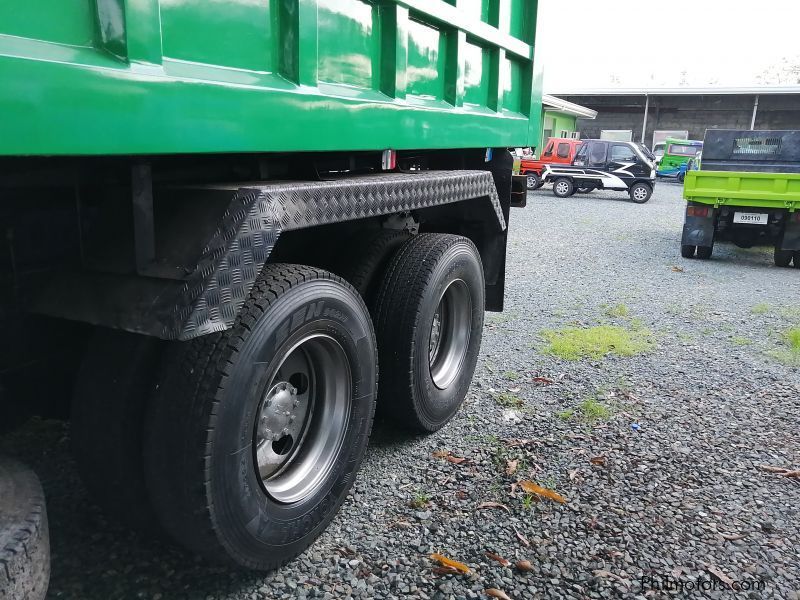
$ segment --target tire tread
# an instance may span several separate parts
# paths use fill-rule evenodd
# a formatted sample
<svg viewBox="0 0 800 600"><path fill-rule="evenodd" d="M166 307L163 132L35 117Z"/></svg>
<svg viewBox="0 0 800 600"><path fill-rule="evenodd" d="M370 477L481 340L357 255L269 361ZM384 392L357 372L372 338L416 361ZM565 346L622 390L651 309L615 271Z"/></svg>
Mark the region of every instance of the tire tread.
<svg viewBox="0 0 800 600"><path fill-rule="evenodd" d="M152 500L164 528L177 541L191 550L213 561L270 570L281 567L300 553L284 556L267 564L249 564L245 557L231 558L232 549L224 547L216 533L217 527L213 505L206 488L210 481L211 426L191 426L200 423L213 424L221 399L221 393L234 363L231 359L241 348L256 322L279 298L293 287L312 280L332 280L356 291L341 278L325 270L308 266L287 264L270 264L265 267L257 279L232 328L224 332L206 335L173 347L165 361L164 372L173 372L169 382L161 388L169 388L170 398L154 402L148 416L146 452L146 468ZM203 480L174 487L173 478L180 472L197 472L198 468L203 472ZM160 458L165 452L181 456L181 465L174 464L176 474L166 468ZM170 493L172 487L178 495ZM174 426L165 431L168 424Z"/></svg>

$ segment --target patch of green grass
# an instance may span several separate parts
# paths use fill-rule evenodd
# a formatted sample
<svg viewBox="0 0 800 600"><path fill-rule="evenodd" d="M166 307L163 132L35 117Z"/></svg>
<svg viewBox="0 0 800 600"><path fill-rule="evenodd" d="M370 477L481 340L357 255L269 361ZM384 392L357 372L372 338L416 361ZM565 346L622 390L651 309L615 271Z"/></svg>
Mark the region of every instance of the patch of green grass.
<svg viewBox="0 0 800 600"><path fill-rule="evenodd" d="M571 420L575 413L575 409L567 409L557 413L558 418L565 421Z"/></svg>
<svg viewBox="0 0 800 600"><path fill-rule="evenodd" d="M788 342L790 349L794 352L800 353L800 327L793 327L788 330L784 335L786 340Z"/></svg>
<svg viewBox="0 0 800 600"><path fill-rule="evenodd" d="M758 303L751 308L751 313L754 314L761 315L769 313L771 310L771 305L767 303Z"/></svg>
<svg viewBox="0 0 800 600"><path fill-rule="evenodd" d="M740 336L734 336L730 338L731 343L738 346L747 346L752 344L753 342L752 340L746 337Z"/></svg>
<svg viewBox="0 0 800 600"><path fill-rule="evenodd" d="M517 396L513 394L509 393L501 393L494 396L495 401L501 406L508 408L518 408L524 406L524 400Z"/></svg>
<svg viewBox="0 0 800 600"><path fill-rule="evenodd" d="M792 327L781 334L781 340L786 347L767 352L768 355L782 363L792 366L800 366L800 327Z"/></svg>
<svg viewBox="0 0 800 600"><path fill-rule="evenodd" d="M612 416L612 412L610 408L593 397L585 400L579 405L578 409L583 419L589 422L603 421L607 420Z"/></svg>
<svg viewBox="0 0 800 600"><path fill-rule="evenodd" d="M567 360L578 360L584 358L600 359L610 354L621 356L633 356L650 350L653 346L652 336L649 331L642 329L632 329L616 326L602 325L588 328L569 327L558 330L547 330L542 333L549 344L542 351Z"/></svg>
<svg viewBox="0 0 800 600"><path fill-rule="evenodd" d="M576 408L567 409L557 413L558 418L567 421L572 420L576 418L582 422L589 424L609 420L613 415L615 411L611 407L597 399L596 397L584 399Z"/></svg>
<svg viewBox="0 0 800 600"><path fill-rule="evenodd" d="M533 494L526 494L522 500L522 505L524 509L528 511L532 511L535 505L535 498Z"/></svg>
<svg viewBox="0 0 800 600"><path fill-rule="evenodd" d="M424 492L418 491L414 496L409 503L410 508L419 509L426 507L429 504L431 500L429 496Z"/></svg>
<svg viewBox="0 0 800 600"><path fill-rule="evenodd" d="M604 305L604 314L609 317L614 318L620 318L629 317L630 311L626 305L621 303L614 305Z"/></svg>
<svg viewBox="0 0 800 600"><path fill-rule="evenodd" d="M515 371L507 371L503 373L503 377L508 380L515 381L519 379L519 374Z"/></svg>

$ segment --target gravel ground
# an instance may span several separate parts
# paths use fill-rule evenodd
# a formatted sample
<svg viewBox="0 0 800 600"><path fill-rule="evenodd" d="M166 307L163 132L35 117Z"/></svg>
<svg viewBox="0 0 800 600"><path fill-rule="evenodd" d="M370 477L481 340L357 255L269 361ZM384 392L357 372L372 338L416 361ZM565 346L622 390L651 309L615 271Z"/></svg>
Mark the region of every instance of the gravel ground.
<svg viewBox="0 0 800 600"><path fill-rule="evenodd" d="M800 469L800 372L770 354L781 349L781 332L800 320L800 271L774 268L769 251L718 247L712 262L688 261L678 255L683 206L678 185L660 184L648 205L633 205L620 193L601 192L559 200L546 189L531 193L527 209L512 212L505 313L487 315L482 355L466 404L452 424L432 437L410 437L387 423L377 423L369 453L352 494L331 527L305 554L281 571L267 576L214 567L188 557L166 543L144 541L107 519L88 501L69 456L67 424L36 421L0 440L0 451L20 455L39 470L48 495L53 556L50 596L54 598L386 598L475 598L496 587L512 598L560 598L667 597L643 580L719 583L719 577L765 586L745 596L800 599L800 480L760 469L760 465ZM652 332L653 350L636 356L569 361L544 353L543 330L607 323ZM437 552L470 565L471 575L435 575L429 553ZM565 505L527 495L515 483L527 479L557 491L567 498ZM608 410L593 421L581 417L580 403L592 397ZM508 568L484 555L488 550L513 562ZM512 566L518 560L530 560L531 570L524 573ZM731 597L732 591L705 591L702 597ZM498 507L478 508L483 502L498 502Z"/></svg>

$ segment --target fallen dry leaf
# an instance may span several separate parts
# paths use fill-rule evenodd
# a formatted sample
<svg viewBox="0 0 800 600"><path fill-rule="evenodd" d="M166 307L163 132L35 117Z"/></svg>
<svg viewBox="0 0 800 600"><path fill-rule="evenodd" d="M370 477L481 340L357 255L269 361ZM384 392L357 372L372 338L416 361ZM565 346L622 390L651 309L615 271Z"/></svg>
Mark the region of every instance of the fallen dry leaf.
<svg viewBox="0 0 800 600"><path fill-rule="evenodd" d="M494 553L486 551L485 556L492 560L493 560L505 567L509 566L512 563L506 559Z"/></svg>
<svg viewBox="0 0 800 600"><path fill-rule="evenodd" d="M673 266L672 269L673 272L677 272L681 273L684 272L684 268L683 268L679 266Z"/></svg>
<svg viewBox="0 0 800 600"><path fill-rule="evenodd" d="M507 512L511 512L508 506L501 503L495 502L483 502L477 506L477 510L484 509L501 509Z"/></svg>
<svg viewBox="0 0 800 600"><path fill-rule="evenodd" d="M456 570L462 574L470 574L471 572L470 568L466 565L462 563L448 558L443 555L436 553L430 555L431 559L438 562L442 565L446 567L450 567Z"/></svg>
<svg viewBox="0 0 800 600"><path fill-rule="evenodd" d="M544 497L560 503L565 503L567 502L566 498L554 491L540 486L530 481L520 481L519 484L524 491Z"/></svg>
<svg viewBox="0 0 800 600"><path fill-rule="evenodd" d="M530 543L528 539L522 534L515 529L514 529L516 536L521 543L526 547L530 547Z"/></svg>
<svg viewBox="0 0 800 600"><path fill-rule="evenodd" d="M530 561L526 560L520 560L515 563L515 567L519 570L524 572L528 572L533 570L533 566Z"/></svg>
<svg viewBox="0 0 800 600"><path fill-rule="evenodd" d="M535 376L532 381L535 383L539 383L545 385L549 385L554 383L554 380L551 379L547 377L539 376Z"/></svg>
<svg viewBox="0 0 800 600"><path fill-rule="evenodd" d="M450 455L450 451L444 450L439 450L432 453L432 456L436 458L445 458Z"/></svg>
<svg viewBox="0 0 800 600"><path fill-rule="evenodd" d="M454 493L458 499L463 500L467 499L469 496L468 492L464 490L458 490Z"/></svg>
<svg viewBox="0 0 800 600"><path fill-rule="evenodd" d="M450 455L445 457L445 461L446 460L451 463L459 465L463 463L468 459L465 458Z"/></svg>
<svg viewBox="0 0 800 600"><path fill-rule="evenodd" d="M720 533L721 537L728 541L734 541L746 538L746 534L732 534Z"/></svg>
<svg viewBox="0 0 800 600"><path fill-rule="evenodd" d="M519 460L509 460L506 464L506 469L505 471L507 475L513 475L517 471L519 464Z"/></svg>
<svg viewBox="0 0 800 600"><path fill-rule="evenodd" d="M759 468L767 472L780 473L786 472L789 469L767 465L759 465Z"/></svg>
<svg viewBox="0 0 800 600"><path fill-rule="evenodd" d="M590 463L594 465L602 466L606 466L607 462L607 458L603 455L599 455L601 456L595 456L590 458Z"/></svg>
<svg viewBox="0 0 800 600"><path fill-rule="evenodd" d="M506 389L508 390L507 391L514 393L517 393L521 391L521 387L510 387Z"/></svg>
<svg viewBox="0 0 800 600"><path fill-rule="evenodd" d="M765 471L778 474L787 477L800 478L800 470L794 470L785 468L766 465L759 465L759 469L760 468Z"/></svg>
<svg viewBox="0 0 800 600"><path fill-rule="evenodd" d="M453 567L443 566L438 567L434 567L432 570L433 573L438 576L455 575L461 574L458 570Z"/></svg>
<svg viewBox="0 0 800 600"><path fill-rule="evenodd" d="M729 587L733 584L733 580L718 568L709 564L705 569L714 576L724 584Z"/></svg>
<svg viewBox="0 0 800 600"><path fill-rule="evenodd" d="M502 600L511 600L511 598L503 591L499 589L495 588L489 588L485 590L485 591L488 596Z"/></svg>

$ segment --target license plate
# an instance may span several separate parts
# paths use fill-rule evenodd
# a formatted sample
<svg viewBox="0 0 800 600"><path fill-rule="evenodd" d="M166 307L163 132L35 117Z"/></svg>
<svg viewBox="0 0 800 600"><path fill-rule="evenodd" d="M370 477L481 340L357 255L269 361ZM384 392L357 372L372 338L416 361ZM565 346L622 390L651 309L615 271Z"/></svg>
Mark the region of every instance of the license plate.
<svg viewBox="0 0 800 600"><path fill-rule="evenodd" d="M767 225L768 221L769 215L765 213L751 213L735 212L733 222L739 224Z"/></svg>

